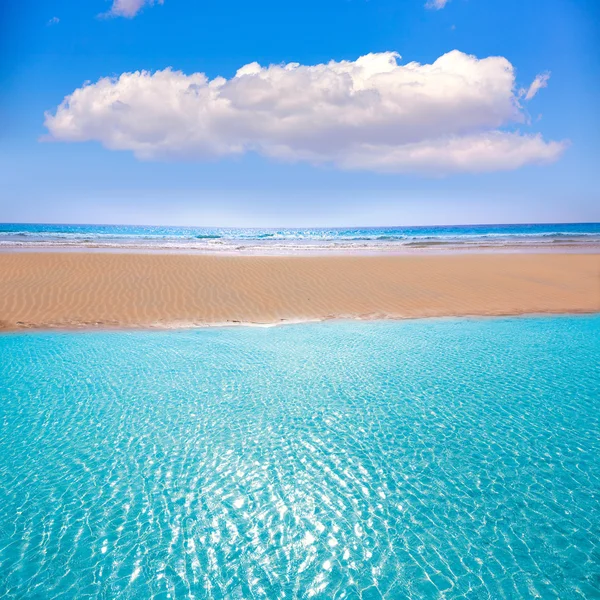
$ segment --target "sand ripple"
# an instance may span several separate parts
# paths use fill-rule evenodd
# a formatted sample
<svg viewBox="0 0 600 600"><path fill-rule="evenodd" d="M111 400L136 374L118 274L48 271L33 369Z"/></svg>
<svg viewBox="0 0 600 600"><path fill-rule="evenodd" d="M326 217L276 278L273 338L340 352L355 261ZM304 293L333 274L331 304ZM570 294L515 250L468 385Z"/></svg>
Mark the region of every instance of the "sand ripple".
<svg viewBox="0 0 600 600"><path fill-rule="evenodd" d="M0 328L11 329L30 327L167 327L222 323L274 323L286 321L337 318L394 318L463 315L494 315L551 312L600 312L600 255L551 254L537 255L356 256L269 257L67 253L17 254L0 254Z"/></svg>

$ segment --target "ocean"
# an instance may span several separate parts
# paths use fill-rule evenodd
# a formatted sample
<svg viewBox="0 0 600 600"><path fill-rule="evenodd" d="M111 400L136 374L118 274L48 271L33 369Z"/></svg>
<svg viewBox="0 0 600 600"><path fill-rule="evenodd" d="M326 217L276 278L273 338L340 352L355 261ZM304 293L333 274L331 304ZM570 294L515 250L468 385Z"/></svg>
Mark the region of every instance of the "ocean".
<svg viewBox="0 0 600 600"><path fill-rule="evenodd" d="M578 316L317 323L266 328L231 328L161 331L23 332L0 335L0 598L389 598L536 598L599 598L600 594L600 315Z"/></svg>
<svg viewBox="0 0 600 600"><path fill-rule="evenodd" d="M227 252L243 250L249 252L293 252L311 250L392 250L402 251L422 249L475 248L499 248L506 247L533 248L582 247L600 244L600 223L581 224L482 225L474 226L339 228L304 228L276 229L181 227L90 225L0 224L0 249L47 248L89 248Z"/></svg>

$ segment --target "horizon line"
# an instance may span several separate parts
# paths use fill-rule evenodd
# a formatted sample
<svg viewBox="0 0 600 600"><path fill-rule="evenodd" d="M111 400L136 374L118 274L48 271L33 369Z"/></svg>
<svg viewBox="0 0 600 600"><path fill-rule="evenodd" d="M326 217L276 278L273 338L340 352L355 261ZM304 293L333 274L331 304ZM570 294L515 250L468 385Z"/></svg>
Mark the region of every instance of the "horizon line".
<svg viewBox="0 0 600 600"><path fill-rule="evenodd" d="M494 226L498 227L517 226L553 225L600 225L600 221L551 221L529 222L509 222L467 223L420 225L337 225L333 226L313 225L300 225L254 226L232 225L225 226L217 225L156 225L140 223L59 222L35 221L0 221L0 226L7 225L90 226L107 227L147 227L182 228L227 229L260 229L264 230L293 229L337 230L344 229L384 229L405 228L486 227Z"/></svg>

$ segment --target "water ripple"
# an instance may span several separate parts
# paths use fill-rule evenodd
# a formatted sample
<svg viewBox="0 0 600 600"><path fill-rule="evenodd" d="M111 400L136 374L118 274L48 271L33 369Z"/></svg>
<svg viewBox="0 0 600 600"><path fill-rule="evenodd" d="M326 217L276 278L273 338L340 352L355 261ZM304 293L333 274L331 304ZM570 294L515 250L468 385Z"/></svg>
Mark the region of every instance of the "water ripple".
<svg viewBox="0 0 600 600"><path fill-rule="evenodd" d="M600 598L600 317L419 321L399 323L323 323L264 330L243 329L118 333L25 333L0 336L0 597L22 598Z"/></svg>

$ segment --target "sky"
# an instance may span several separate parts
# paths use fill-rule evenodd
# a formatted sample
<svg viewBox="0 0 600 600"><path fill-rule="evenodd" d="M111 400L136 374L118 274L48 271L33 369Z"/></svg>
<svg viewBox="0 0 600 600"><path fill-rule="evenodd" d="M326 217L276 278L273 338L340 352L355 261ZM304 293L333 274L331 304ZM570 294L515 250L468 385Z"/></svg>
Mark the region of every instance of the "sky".
<svg viewBox="0 0 600 600"><path fill-rule="evenodd" d="M357 226L600 221L600 2L587 0L307 0L300 3L185 0L25 0L0 3L0 222L114 223L214 226Z"/></svg>

